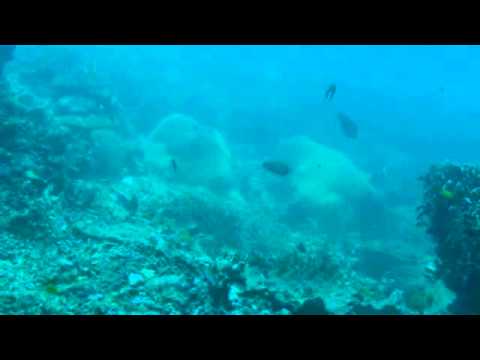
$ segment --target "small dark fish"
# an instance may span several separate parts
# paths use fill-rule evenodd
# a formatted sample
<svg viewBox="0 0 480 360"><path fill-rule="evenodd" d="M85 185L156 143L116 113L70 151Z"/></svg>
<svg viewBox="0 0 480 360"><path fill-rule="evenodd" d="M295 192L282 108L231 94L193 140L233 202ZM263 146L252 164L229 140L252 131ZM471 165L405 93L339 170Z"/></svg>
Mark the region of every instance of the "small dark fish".
<svg viewBox="0 0 480 360"><path fill-rule="evenodd" d="M177 172L177 164L175 160L176 159L171 159L171 166L174 172Z"/></svg>
<svg viewBox="0 0 480 360"><path fill-rule="evenodd" d="M305 247L304 243L299 243L297 246L297 250L301 252L302 253L306 253L307 251L306 247Z"/></svg>
<svg viewBox="0 0 480 360"><path fill-rule="evenodd" d="M342 131L346 137L353 139L356 139L358 136L358 128L355 122L354 122L346 115L340 112L337 116L340 122L341 127Z"/></svg>
<svg viewBox="0 0 480 360"><path fill-rule="evenodd" d="M279 161L265 161L262 165L263 168L268 171L274 174L281 176L285 176L289 174L291 170L289 166L283 162Z"/></svg>
<svg viewBox="0 0 480 360"><path fill-rule="evenodd" d="M336 91L336 86L335 84L331 84L328 88L325 93L325 99L329 101L331 101L335 95Z"/></svg>
<svg viewBox="0 0 480 360"><path fill-rule="evenodd" d="M136 213L138 209L138 205L139 205L137 196L133 195L130 199L125 195L119 191L115 191L117 196L117 198L121 205L132 215Z"/></svg>

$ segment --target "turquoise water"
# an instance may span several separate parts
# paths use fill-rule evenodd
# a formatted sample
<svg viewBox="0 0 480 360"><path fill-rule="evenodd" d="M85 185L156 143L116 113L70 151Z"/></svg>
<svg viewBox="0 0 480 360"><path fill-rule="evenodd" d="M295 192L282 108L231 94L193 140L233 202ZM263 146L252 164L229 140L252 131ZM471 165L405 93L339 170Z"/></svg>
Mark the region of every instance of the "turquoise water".
<svg viewBox="0 0 480 360"><path fill-rule="evenodd" d="M0 106L0 314L320 314L450 314L461 293L437 268L446 255L437 247L441 241L417 223L418 207L429 200L424 193L430 184L419 181L433 165L448 161L460 164L477 162L480 136L480 109L476 97L479 80L480 50L478 46L137 46L16 46L12 58L0 55L2 70ZM454 201L460 199L460 191L442 188L442 183L427 196ZM476 206L477 200L468 189L461 194ZM325 93L334 84L336 90L330 100ZM479 238L475 233L469 241L472 245Z"/></svg>

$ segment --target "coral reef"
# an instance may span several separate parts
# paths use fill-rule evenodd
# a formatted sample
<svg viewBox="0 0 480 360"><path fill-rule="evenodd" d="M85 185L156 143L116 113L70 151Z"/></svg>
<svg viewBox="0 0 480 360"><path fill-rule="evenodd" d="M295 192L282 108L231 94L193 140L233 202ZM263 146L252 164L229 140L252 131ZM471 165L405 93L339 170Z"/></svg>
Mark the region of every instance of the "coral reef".
<svg viewBox="0 0 480 360"><path fill-rule="evenodd" d="M341 153L313 141L305 137L296 137L281 143L279 151L283 158L290 163L293 169L291 180L296 190L299 197L305 197L320 205L336 205L346 201L346 199L354 201L375 191L369 182L368 175L359 169L345 156Z"/></svg>
<svg viewBox="0 0 480 360"><path fill-rule="evenodd" d="M238 170L231 146L220 131L204 125L212 121L174 113L163 118L147 138L137 138L126 130L121 120L121 108L110 89L102 84L93 65L80 61L64 47L59 47L31 62L12 62L0 94L0 314L339 314L360 313L440 313L445 311L442 289L437 283L413 281L406 288L401 282L408 278L423 278L424 265L398 250L364 243L362 237L348 233L355 211L369 204L376 217L384 211L375 201L375 192L367 175L341 153L305 138L290 139L281 144L276 158L286 161L291 172L280 177L262 170L260 157L240 158L242 170ZM456 188L447 187L438 201L456 202L459 194Z"/></svg>
<svg viewBox="0 0 480 360"><path fill-rule="evenodd" d="M480 169L476 166L470 165L446 164L432 166L421 179L424 186L424 198L423 203L418 209L418 217L419 225L424 226L435 243L439 261L436 267L436 275L443 280L448 287L456 293L457 298L452 307L458 313L480 313L480 292L477 285L480 275L480 270L478 266L480 262Z"/></svg>

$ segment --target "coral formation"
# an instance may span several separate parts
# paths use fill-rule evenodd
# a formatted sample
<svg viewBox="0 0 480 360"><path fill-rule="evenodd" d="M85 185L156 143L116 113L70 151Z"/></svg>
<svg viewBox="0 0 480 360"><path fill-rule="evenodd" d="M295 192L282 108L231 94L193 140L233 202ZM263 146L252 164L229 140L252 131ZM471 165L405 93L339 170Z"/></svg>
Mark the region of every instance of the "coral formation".
<svg viewBox="0 0 480 360"><path fill-rule="evenodd" d="M110 88L106 87L92 64L80 61L65 47L57 47L47 56L12 64L0 93L0 314L300 314L397 313L443 312L445 305L439 300L441 291L429 283L414 282L403 288L400 280L419 276L424 269L397 249L368 247L355 233L354 218L366 223L365 218L353 215L368 205L377 219L383 212L367 175L342 153L307 138L285 139L274 156L282 162L267 166L272 172L263 171L261 156L238 155L219 129L207 126L211 120L173 113L162 119L148 136L136 138L122 122L122 108ZM439 196L435 201L456 202L465 195L455 187L447 184L454 196Z"/></svg>
<svg viewBox="0 0 480 360"><path fill-rule="evenodd" d="M283 207L284 211L283 220L292 225L307 226L316 226L318 231L332 234L336 233L339 238L343 237L346 229L356 229L367 221L354 223L359 209L377 203L375 190L370 183L368 174L355 166L350 159L340 152L312 140L304 136L300 136L285 140L279 144L275 157L282 159L292 171L287 177L279 179L272 179L273 176L265 177L266 189L272 196L279 208ZM377 215L384 210L379 209Z"/></svg>
<svg viewBox="0 0 480 360"><path fill-rule="evenodd" d="M170 165L170 160L174 159L177 165L175 176L177 180L188 184L203 185L218 190L223 188L227 189L232 179L232 161L230 151L223 137L219 131L203 126L190 117L180 114L172 114L163 119L152 133L150 137L150 144L147 143L145 150L147 159L158 158L151 163L158 165L164 172Z"/></svg>
<svg viewBox="0 0 480 360"><path fill-rule="evenodd" d="M447 286L456 293L457 297L453 307L457 312L478 313L480 309L480 292L477 285L480 275L478 265L480 258L480 170L477 166L469 165L460 165L448 163L432 166L421 179L424 186L424 202L418 209L418 218L419 224L425 227L435 243L439 261L436 267L436 275L443 280Z"/></svg>

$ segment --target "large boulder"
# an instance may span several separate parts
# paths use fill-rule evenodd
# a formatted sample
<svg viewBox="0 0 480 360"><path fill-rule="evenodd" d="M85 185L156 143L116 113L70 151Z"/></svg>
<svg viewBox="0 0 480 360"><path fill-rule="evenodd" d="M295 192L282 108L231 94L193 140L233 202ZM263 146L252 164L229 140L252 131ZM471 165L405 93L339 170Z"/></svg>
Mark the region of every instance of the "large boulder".
<svg viewBox="0 0 480 360"><path fill-rule="evenodd" d="M314 203L327 206L356 201L374 192L373 188L369 181L369 176L355 165L347 156L336 150L315 142L307 137L297 137L281 142L279 149L280 157L290 164L293 170L289 179L298 197L307 198Z"/></svg>
<svg viewBox="0 0 480 360"><path fill-rule="evenodd" d="M160 171L167 172L178 181L186 184L204 186L217 190L228 188L232 177L232 157L228 145L220 132L214 129L203 126L190 117L180 114L173 114L164 118L153 132L145 145L145 157L153 168L157 167Z"/></svg>
<svg viewBox="0 0 480 360"><path fill-rule="evenodd" d="M336 150L315 142L307 137L301 136L283 140L274 154L274 158L284 162L290 168L290 173L285 176L279 176L263 171L263 190L269 194L276 208L283 214L282 221L291 226L304 228L305 226L337 238L342 238L348 231L360 231L359 222L362 207L376 200L376 192L369 180L368 174L361 170L344 154ZM257 197L260 201L263 197Z"/></svg>

